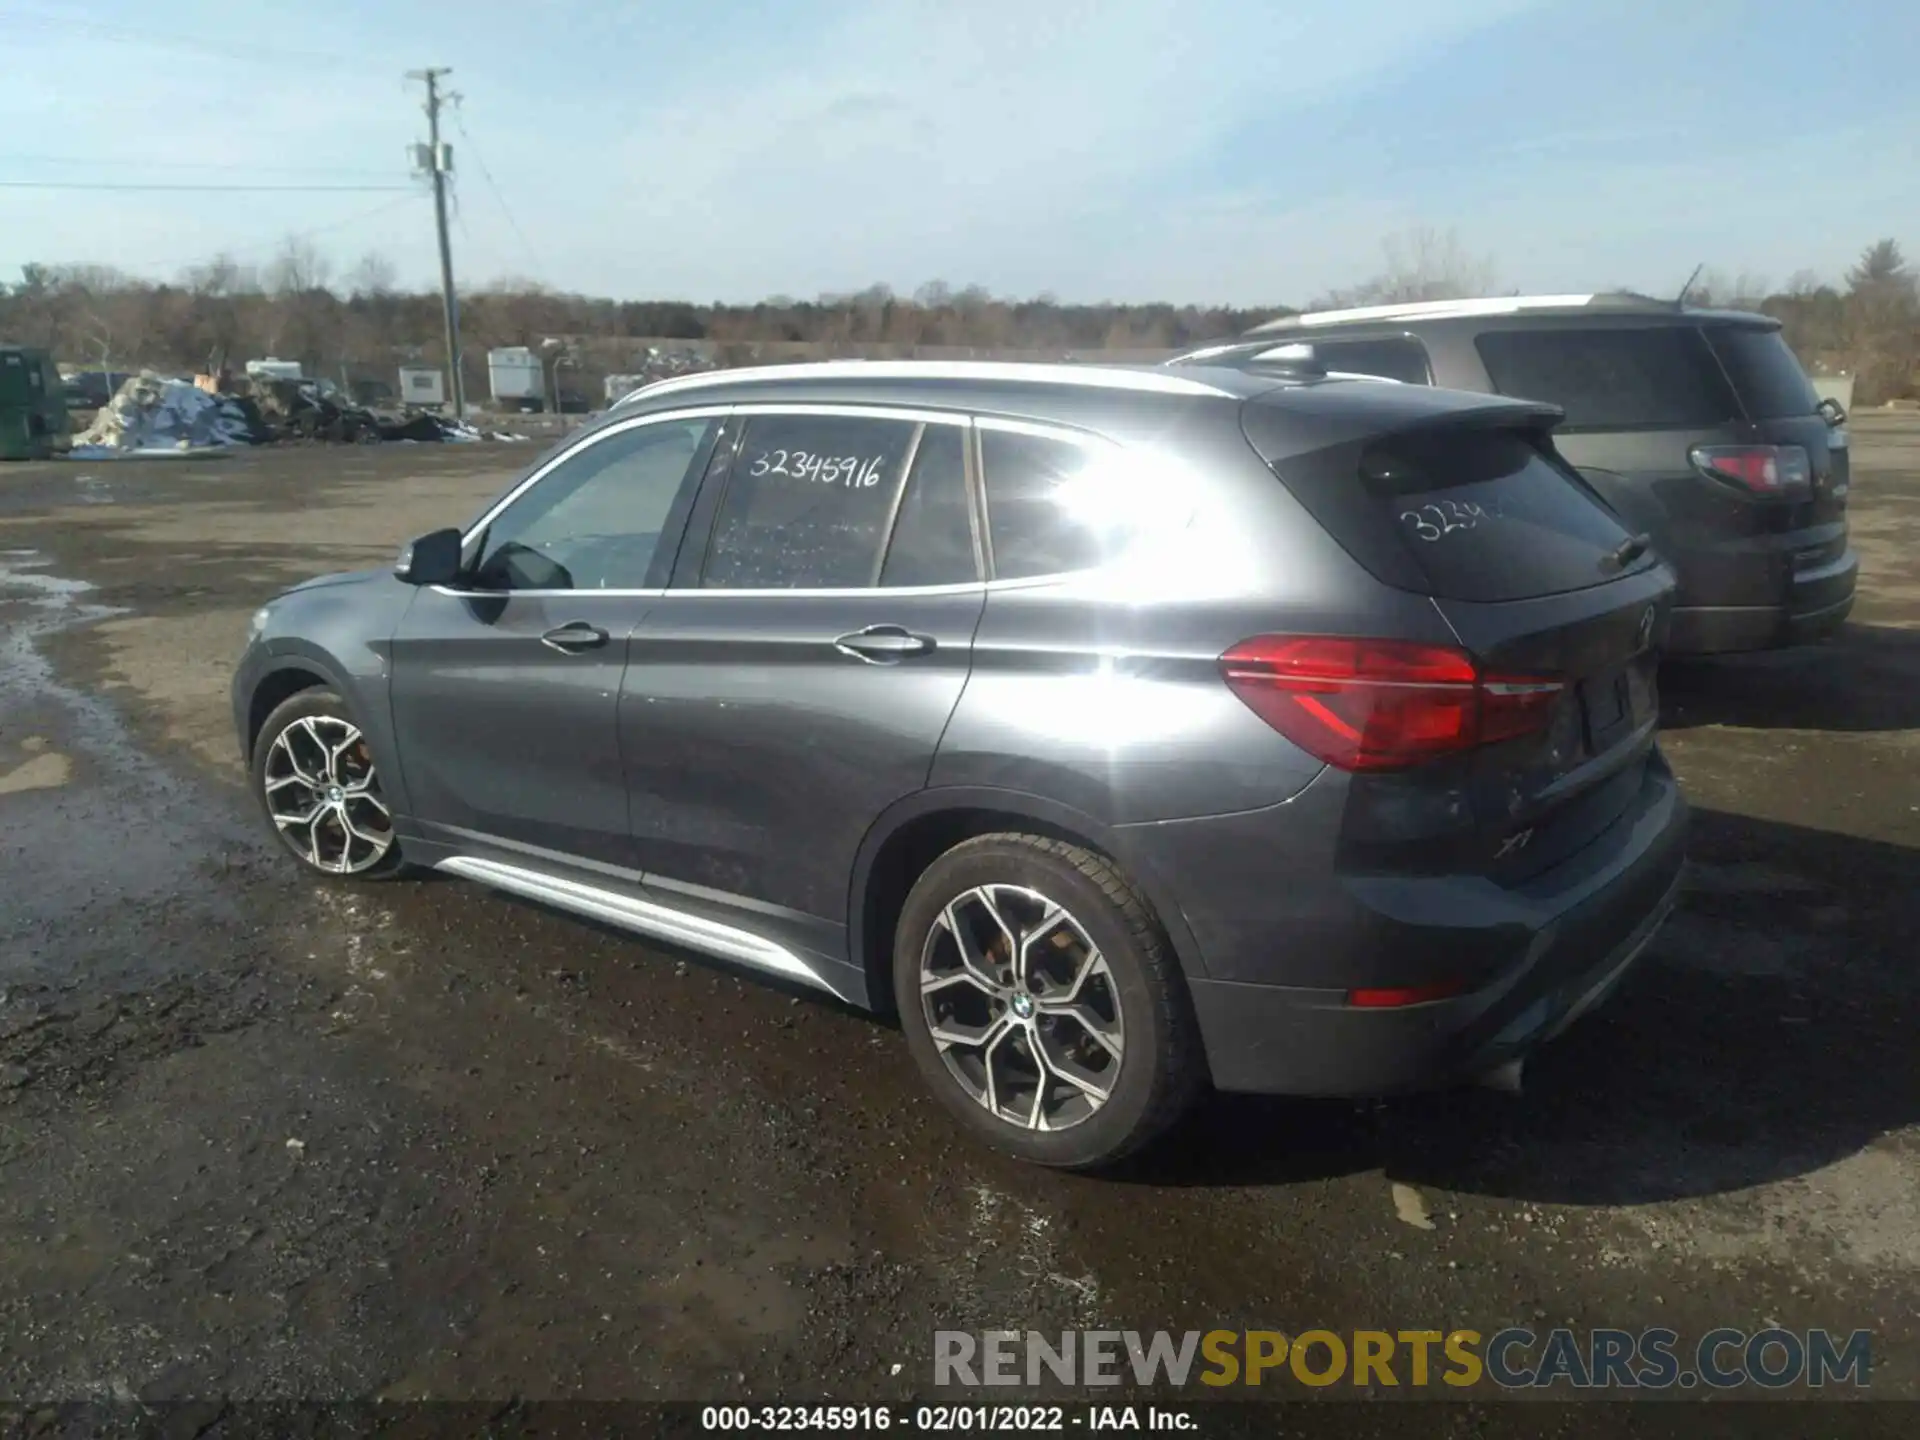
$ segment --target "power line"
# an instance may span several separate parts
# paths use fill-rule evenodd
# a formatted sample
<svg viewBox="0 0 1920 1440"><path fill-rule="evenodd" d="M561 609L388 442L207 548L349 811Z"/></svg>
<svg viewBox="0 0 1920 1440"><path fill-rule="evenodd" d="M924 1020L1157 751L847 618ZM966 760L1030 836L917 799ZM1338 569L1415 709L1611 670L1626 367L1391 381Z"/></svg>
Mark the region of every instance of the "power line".
<svg viewBox="0 0 1920 1440"><path fill-rule="evenodd" d="M219 259L236 259L274 249L290 239L310 239L316 236L332 233L395 211L422 197L409 195L323 224L303 229L281 231L272 236L237 246L223 246L213 252L195 256L191 259L159 263L148 268L163 271L178 271Z"/></svg>
<svg viewBox="0 0 1920 1440"><path fill-rule="evenodd" d="M242 47L181 34L105 24L64 15L15 12L8 23L34 25L62 32L76 32L110 42L172 49L223 59L272 64L293 61L344 66L360 66L364 63L342 55L319 52L284 50L267 47Z"/></svg>
<svg viewBox="0 0 1920 1440"><path fill-rule="evenodd" d="M278 193L359 193L412 191L414 187L407 185L295 184L221 184L83 181L32 181L0 180L0 188L79 191L152 191L175 192Z"/></svg>
<svg viewBox="0 0 1920 1440"><path fill-rule="evenodd" d="M290 166L267 163L252 163L158 160L130 156L102 158L31 154L0 154L0 164L44 164L93 168L123 167L145 170L158 169L203 171L372 177L392 177L392 170L374 170L360 167L306 166Z"/></svg>
<svg viewBox="0 0 1920 1440"><path fill-rule="evenodd" d="M461 109L456 100L453 113L454 123L469 148L486 184L499 205L507 221L536 271L541 267L540 257L520 226L500 187L496 182L465 125Z"/></svg>

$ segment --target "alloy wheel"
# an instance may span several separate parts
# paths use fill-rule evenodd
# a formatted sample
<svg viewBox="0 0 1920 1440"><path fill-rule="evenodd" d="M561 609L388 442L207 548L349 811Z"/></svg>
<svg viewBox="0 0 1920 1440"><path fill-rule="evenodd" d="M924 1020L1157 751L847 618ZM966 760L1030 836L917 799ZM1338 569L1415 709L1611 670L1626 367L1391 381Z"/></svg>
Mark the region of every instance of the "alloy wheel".
<svg viewBox="0 0 1920 1440"><path fill-rule="evenodd" d="M948 1072L975 1101L1000 1120L1032 1131L1060 1131L1086 1120L1110 1099L1122 1067L1125 1034L1118 992L1109 964L1082 924L1062 906L1032 888L984 884L957 895L944 908L923 942L919 972L923 1019Z"/></svg>
<svg viewBox="0 0 1920 1440"><path fill-rule="evenodd" d="M313 714L293 720L272 741L264 768L263 791L269 816L291 845L316 869L335 874L356 874L369 870L386 857L394 842L391 815L381 794L370 750L360 730L342 717Z"/></svg>

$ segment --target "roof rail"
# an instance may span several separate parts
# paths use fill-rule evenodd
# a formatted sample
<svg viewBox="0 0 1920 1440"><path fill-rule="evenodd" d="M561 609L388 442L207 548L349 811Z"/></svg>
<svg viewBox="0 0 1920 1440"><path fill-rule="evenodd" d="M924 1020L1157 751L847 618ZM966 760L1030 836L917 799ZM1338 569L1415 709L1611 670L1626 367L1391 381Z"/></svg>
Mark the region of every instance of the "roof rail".
<svg viewBox="0 0 1920 1440"><path fill-rule="evenodd" d="M1323 325L1365 321L1507 314L1538 308L1571 308L1587 306L1604 297L1588 294L1516 296L1401 303L1305 313L1280 318L1248 330L1249 337Z"/></svg>
<svg viewBox="0 0 1920 1440"><path fill-rule="evenodd" d="M1059 363L968 361L889 361L839 360L715 370L667 378L629 392L614 403L617 409L647 398L724 385L832 379L906 380L928 378L1046 384L1168 394L1222 396L1232 392L1190 377L1167 375L1162 370Z"/></svg>

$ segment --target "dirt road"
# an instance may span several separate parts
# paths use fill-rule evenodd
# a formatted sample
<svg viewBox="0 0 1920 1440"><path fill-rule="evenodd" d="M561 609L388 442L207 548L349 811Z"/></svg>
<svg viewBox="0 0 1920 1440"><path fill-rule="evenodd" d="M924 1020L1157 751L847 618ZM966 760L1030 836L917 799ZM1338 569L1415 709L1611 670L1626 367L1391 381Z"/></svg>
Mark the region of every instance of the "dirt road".
<svg viewBox="0 0 1920 1440"><path fill-rule="evenodd" d="M934 1328L1498 1328L1504 1324L1872 1329L1876 1395L1920 1396L1920 570L1920 421L1857 421L1853 523L1867 578L1855 621L1834 645L1667 674L1668 746L1698 810L1685 906L1616 1000L1541 1057L1521 1098L1476 1091L1371 1107L1216 1099L1174 1143L1119 1177L1069 1178L1002 1162L967 1145L921 1092L896 1033L862 1016L455 882L319 889L274 853L240 788L225 687L251 609L275 588L313 573L384 562L408 535L468 518L532 454L504 445L267 450L222 461L0 466L0 1394L9 1397L895 1397L927 1393Z"/></svg>

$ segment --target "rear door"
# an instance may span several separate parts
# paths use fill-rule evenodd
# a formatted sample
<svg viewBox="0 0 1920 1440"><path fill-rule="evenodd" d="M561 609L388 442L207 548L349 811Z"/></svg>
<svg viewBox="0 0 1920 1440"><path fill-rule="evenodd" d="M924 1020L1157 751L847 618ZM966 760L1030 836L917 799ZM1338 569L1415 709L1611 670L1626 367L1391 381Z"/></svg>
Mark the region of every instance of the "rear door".
<svg viewBox="0 0 1920 1440"><path fill-rule="evenodd" d="M775 929L794 945L843 959L849 884L858 844L884 808L925 786L936 748L968 677L972 643L984 603L966 460L968 420L943 413L832 406L745 406L702 491L672 587L634 631L618 713L636 851L650 886L670 902L759 930Z"/></svg>
<svg viewBox="0 0 1920 1440"><path fill-rule="evenodd" d="M1543 423L1491 410L1282 460L1277 474L1356 559L1388 584L1428 595L1460 640L1497 684L1539 695L1549 714L1543 727L1405 772L1354 778L1348 856L1380 867L1470 869L1513 883L1569 856L1618 818L1639 791L1653 750L1658 708L1655 675L1673 593L1672 573L1633 538L1554 452Z"/></svg>

